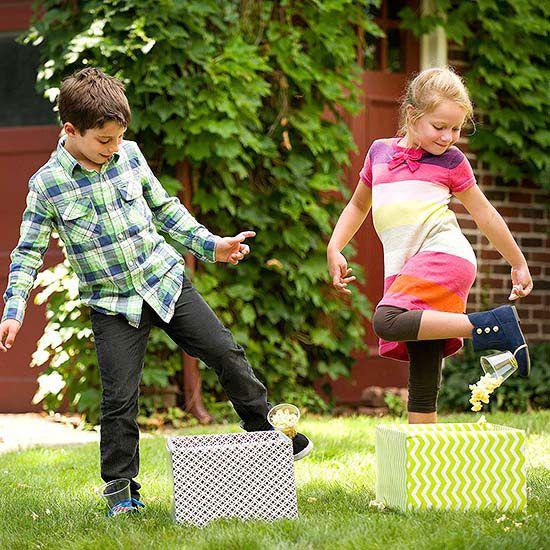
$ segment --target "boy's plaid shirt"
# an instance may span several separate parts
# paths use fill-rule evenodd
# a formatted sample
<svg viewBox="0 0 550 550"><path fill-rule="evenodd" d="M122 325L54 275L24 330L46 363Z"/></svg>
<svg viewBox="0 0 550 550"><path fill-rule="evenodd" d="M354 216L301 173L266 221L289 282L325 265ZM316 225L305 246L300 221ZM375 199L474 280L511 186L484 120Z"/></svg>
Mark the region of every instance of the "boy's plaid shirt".
<svg viewBox="0 0 550 550"><path fill-rule="evenodd" d="M104 313L124 315L132 326L139 326L144 299L166 323L171 319L183 280L183 258L156 230L164 231L202 260L215 261L215 245L218 238L197 222L177 199L169 196L152 172L135 142L123 141L115 155L97 172L84 169L64 147L62 137L52 158L30 179L27 206L24 212L19 243L12 253L8 285L4 298L6 303L2 320L13 319L23 322L26 303L50 240L52 230L56 230L65 244L69 263L79 278L79 294L82 302Z"/></svg>

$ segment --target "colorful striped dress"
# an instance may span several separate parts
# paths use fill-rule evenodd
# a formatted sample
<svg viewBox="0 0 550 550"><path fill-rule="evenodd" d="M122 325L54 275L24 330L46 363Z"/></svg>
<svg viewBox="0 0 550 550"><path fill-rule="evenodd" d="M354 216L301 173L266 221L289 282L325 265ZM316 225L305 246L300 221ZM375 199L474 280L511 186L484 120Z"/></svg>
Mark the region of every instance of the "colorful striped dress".
<svg viewBox="0 0 550 550"><path fill-rule="evenodd" d="M375 140L368 152L360 176L361 181L372 189L372 210L374 226L384 248L384 295L378 306L393 306L409 310L432 310L461 313L465 312L467 297L476 275L476 259L473 249L459 227L455 214L449 207L451 194L467 190L476 183L470 164L463 153L454 146L441 155L434 155L421 149L411 149L398 146L399 138ZM379 351L381 356L407 361L408 353L404 342L390 342L379 339ZM444 357L457 352L463 345L462 338L452 338L445 341Z"/></svg>

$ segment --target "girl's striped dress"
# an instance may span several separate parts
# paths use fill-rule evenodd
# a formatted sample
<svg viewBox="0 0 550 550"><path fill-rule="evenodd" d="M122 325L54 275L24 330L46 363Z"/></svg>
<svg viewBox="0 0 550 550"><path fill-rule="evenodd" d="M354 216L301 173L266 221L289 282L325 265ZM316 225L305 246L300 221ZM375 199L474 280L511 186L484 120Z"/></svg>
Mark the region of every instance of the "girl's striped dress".
<svg viewBox="0 0 550 550"><path fill-rule="evenodd" d="M431 310L465 313L467 297L476 275L476 259L473 249L461 231L453 211L448 208L452 193L465 191L476 183L470 164L462 152L454 146L441 155L433 155L421 149L404 148L397 145L400 138L375 140L368 152L360 176L361 181L372 189L372 210L374 226L384 248L384 295L378 306L394 306L409 310ZM404 342L390 342L379 339L379 355L399 360L408 361L408 353ZM462 338L452 338L445 341L444 357L453 354L463 346Z"/></svg>

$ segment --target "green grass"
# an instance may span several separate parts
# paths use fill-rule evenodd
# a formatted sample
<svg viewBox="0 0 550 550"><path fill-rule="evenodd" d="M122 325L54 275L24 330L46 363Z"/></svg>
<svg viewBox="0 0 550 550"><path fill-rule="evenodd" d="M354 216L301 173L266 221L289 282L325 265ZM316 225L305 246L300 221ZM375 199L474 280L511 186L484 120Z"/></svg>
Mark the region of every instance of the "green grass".
<svg viewBox="0 0 550 550"><path fill-rule="evenodd" d="M141 440L141 470L142 496L148 507L141 515L107 518L96 490L100 487L98 446L94 445L66 448L37 449L0 456L0 548L9 550L37 548L87 548L96 550L113 548L274 549L400 549L469 548L528 549L547 548L550 537L550 411L524 414L500 413L486 416L489 421L525 429L528 434L528 479L529 503L526 513L506 513L507 520L496 523L502 512L427 512L406 514L379 510L368 505L374 497L375 456L374 451L375 425L391 421L365 417L303 420L301 429L312 437L317 447L313 455L295 464L300 519L268 523L231 520L216 521L202 530L173 524L171 513L171 481L168 458L163 437L157 436ZM202 429L185 430L185 434L237 430L236 425ZM445 416L442 421L473 421L474 415ZM513 521L523 523L516 527Z"/></svg>

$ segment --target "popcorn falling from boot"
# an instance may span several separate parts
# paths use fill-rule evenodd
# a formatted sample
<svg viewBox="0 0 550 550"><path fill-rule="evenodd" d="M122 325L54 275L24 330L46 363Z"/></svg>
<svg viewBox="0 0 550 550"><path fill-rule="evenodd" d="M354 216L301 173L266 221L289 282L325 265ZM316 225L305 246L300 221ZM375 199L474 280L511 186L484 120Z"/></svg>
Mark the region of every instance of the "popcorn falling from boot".
<svg viewBox="0 0 550 550"><path fill-rule="evenodd" d="M487 404L489 403L489 397L492 392L501 385L504 379L501 376L495 377L490 374L484 374L476 384L468 385L472 393L471 397L469 401L472 405L471 410L478 413L482 408L482 403Z"/></svg>

